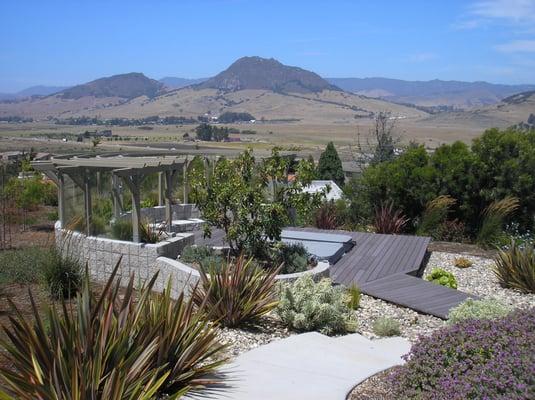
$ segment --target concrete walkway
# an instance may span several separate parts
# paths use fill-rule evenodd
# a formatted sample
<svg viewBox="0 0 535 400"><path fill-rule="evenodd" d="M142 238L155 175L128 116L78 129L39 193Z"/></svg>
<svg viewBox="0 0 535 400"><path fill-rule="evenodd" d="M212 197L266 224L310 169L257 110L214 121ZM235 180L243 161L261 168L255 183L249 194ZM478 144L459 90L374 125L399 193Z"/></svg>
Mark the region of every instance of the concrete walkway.
<svg viewBox="0 0 535 400"><path fill-rule="evenodd" d="M329 337L316 333L305 333L274 342L257 348L238 356L230 366L225 369L227 387L218 392L187 395L189 399L276 400L344 400L353 387L367 378L381 371L402 363L401 357L410 350L409 342L399 337L376 340L370 340L357 333L341 337Z"/></svg>

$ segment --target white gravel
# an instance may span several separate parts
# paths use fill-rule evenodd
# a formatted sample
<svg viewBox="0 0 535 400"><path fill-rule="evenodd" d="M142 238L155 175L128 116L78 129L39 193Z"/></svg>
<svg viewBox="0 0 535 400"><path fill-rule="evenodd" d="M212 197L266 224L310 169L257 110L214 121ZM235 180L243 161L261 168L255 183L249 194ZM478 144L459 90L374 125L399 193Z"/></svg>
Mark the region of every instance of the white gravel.
<svg viewBox="0 0 535 400"><path fill-rule="evenodd" d="M535 294L528 294L515 290L501 287L491 268L494 263L491 259L447 253L433 252L426 269L426 273L430 273L434 267L442 268L454 274L458 284L458 290L477 295L484 298L494 298L513 308L527 308L535 306ZM473 266L468 268L458 268L454 266L454 259L462 256L472 261Z"/></svg>
<svg viewBox="0 0 535 400"><path fill-rule="evenodd" d="M459 290L486 298L495 298L514 308L522 308L535 307L535 294L525 294L518 291L501 287L490 268L494 261L486 258L441 252L433 252L428 263L424 277L436 267L442 268L453 273L457 280ZM397 320L400 325L401 335L414 343L420 335L427 335L447 324L444 320L431 316L422 314L407 308L399 306L362 294L360 308L356 312L358 323L358 332L369 338L378 338L373 332L372 326L375 320L380 317L388 317ZM229 343L228 356L233 357L264 344L287 337L296 333L289 330L279 321L276 315L272 313L264 319L258 327L247 329L238 329L222 328L220 334L221 343ZM454 259L461 256L467 258L474 263L471 267L464 269L454 267Z"/></svg>
<svg viewBox="0 0 535 400"><path fill-rule="evenodd" d="M441 252L433 252L428 263L424 278L435 268L441 268L453 273L458 283L458 290L477 295L483 298L494 298L514 308L524 308L535 307L535 294L527 294L514 290L501 287L491 269L494 261L486 258ZM443 320L432 316L421 314L410 309L394 305L378 299L363 295L361 301L361 307L356 311L359 324L359 332L369 338L377 338L373 331L372 326L375 320L380 317L388 317L397 320L400 325L401 335L414 343L420 335L427 335L446 324ZM454 260L459 257L465 257L474 263L471 267L463 269L454 266Z"/></svg>
<svg viewBox="0 0 535 400"><path fill-rule="evenodd" d="M273 313L263 318L259 326L247 328L220 328L219 337L220 342L228 345L227 354L231 358L262 345L284 338L296 333L289 330L282 324Z"/></svg>

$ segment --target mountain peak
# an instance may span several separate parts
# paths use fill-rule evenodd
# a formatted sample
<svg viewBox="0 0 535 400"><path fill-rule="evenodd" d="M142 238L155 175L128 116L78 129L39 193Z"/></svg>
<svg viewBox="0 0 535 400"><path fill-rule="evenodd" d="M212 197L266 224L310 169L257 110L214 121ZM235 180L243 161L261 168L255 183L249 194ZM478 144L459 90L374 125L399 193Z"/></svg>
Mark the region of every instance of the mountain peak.
<svg viewBox="0 0 535 400"><path fill-rule="evenodd" d="M143 73L135 72L131 72L102 78L83 84L72 87L59 93L60 96L65 99L78 99L85 96L104 97L119 97L129 99L144 95L151 98L157 95L163 89L163 84L147 77Z"/></svg>
<svg viewBox="0 0 535 400"><path fill-rule="evenodd" d="M288 93L305 93L320 92L327 89L336 90L341 90L316 74L298 67L284 65L274 58L264 58L256 56L241 57L233 63L224 71L212 78L196 86L201 89L212 88L228 91L235 91L247 89L256 89L271 90L275 92Z"/></svg>

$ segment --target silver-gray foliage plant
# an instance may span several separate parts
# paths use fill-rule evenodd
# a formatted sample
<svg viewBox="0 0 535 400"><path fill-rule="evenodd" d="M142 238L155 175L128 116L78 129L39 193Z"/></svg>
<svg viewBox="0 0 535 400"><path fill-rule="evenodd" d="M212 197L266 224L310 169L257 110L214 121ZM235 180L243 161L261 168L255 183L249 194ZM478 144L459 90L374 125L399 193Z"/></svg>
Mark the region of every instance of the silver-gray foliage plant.
<svg viewBox="0 0 535 400"><path fill-rule="evenodd" d="M347 295L342 288L333 286L331 280L326 278L316 283L310 274L306 274L291 284L285 284L281 286L281 294L277 312L283 322L293 329L300 331L316 331L328 335L339 333L352 332L356 330L356 319L354 311L348 307Z"/></svg>
<svg viewBox="0 0 535 400"><path fill-rule="evenodd" d="M498 300L490 298L491 299L486 299L478 300L468 299L457 306L451 309L448 315L448 324L454 324L469 319L481 320L482 319L493 319L503 317L509 314L512 310L512 309Z"/></svg>

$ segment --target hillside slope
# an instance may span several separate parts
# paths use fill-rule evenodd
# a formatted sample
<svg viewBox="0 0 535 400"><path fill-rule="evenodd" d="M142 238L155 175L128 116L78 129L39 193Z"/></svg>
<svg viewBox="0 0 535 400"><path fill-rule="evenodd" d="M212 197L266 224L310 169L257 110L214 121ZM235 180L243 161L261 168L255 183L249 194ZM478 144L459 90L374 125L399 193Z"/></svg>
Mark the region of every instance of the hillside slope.
<svg viewBox="0 0 535 400"><path fill-rule="evenodd" d="M486 82L470 82L437 80L425 81L408 81L396 79L378 78L327 78L328 81L347 91L372 97L382 98L391 101L409 103L424 106L433 106L444 105L465 108L496 104L504 98L517 93L535 89L535 85L509 85L493 84Z"/></svg>
<svg viewBox="0 0 535 400"><path fill-rule="evenodd" d="M126 99L130 99L141 96L154 97L162 90L163 84L155 80L148 78L141 73L127 73L98 79L90 82L72 87L62 91L56 95L64 99L78 99L91 96L99 98L112 97L117 97Z"/></svg>
<svg viewBox="0 0 535 400"><path fill-rule="evenodd" d="M234 91L250 89L258 89L269 90L281 93L313 93L320 92L324 90L340 90L340 89L326 81L317 74L298 67L289 66L285 65L274 59L267 59L259 57L244 57L237 60L224 71L202 83L195 86L199 89L217 89L225 91Z"/></svg>
<svg viewBox="0 0 535 400"><path fill-rule="evenodd" d="M514 95L504 99L500 103L493 105L479 108L471 110L451 113L444 113L428 117L426 121L431 122L437 125L458 126L464 128L468 126L485 128L496 127L504 128L524 122L528 121L532 113L535 113L535 90Z"/></svg>
<svg viewBox="0 0 535 400"><path fill-rule="evenodd" d="M79 116L97 116L101 118L141 118L153 115L195 117L205 115L217 116L226 111L247 112L259 119L272 120L290 120L295 122L354 123L356 119L372 117L375 112L388 111L398 118L419 118L427 116L425 112L409 107L345 92L327 82L318 75L300 68L287 66L275 60L256 57L245 57L236 61L227 69L216 76L201 83L176 90L166 91L164 83L152 80L139 73L123 74L97 80L70 88L49 97L10 103L0 103L0 116L11 116L16 115L41 119L49 117L64 118Z"/></svg>

